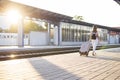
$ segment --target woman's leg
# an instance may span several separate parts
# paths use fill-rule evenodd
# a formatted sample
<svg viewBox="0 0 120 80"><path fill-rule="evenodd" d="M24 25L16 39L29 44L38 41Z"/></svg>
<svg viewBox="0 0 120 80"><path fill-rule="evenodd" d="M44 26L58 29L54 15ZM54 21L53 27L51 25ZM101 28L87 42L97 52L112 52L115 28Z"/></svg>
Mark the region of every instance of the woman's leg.
<svg viewBox="0 0 120 80"><path fill-rule="evenodd" d="M92 55L94 55L96 48L96 40L92 40L92 43L93 51Z"/></svg>
<svg viewBox="0 0 120 80"><path fill-rule="evenodd" d="M94 43L94 54L96 54L95 50L96 52L96 49L98 43L98 39L96 39Z"/></svg>

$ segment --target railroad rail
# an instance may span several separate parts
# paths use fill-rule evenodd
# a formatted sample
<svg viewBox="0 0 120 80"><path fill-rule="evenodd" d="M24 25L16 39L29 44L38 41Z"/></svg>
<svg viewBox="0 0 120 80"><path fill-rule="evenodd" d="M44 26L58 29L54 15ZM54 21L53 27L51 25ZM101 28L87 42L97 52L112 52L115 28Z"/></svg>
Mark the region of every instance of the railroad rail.
<svg viewBox="0 0 120 80"><path fill-rule="evenodd" d="M52 55L63 54L77 52L79 52L80 47L69 47L67 48L58 48L46 49L42 49L28 50L17 50L5 51L1 51L0 54L0 59L1 61L4 60L16 59L25 58L35 57L42 56ZM110 45L108 46L98 46L97 49L104 49L109 48L120 47L120 45L111 45L113 46ZM91 48L90 51L92 48L91 46Z"/></svg>

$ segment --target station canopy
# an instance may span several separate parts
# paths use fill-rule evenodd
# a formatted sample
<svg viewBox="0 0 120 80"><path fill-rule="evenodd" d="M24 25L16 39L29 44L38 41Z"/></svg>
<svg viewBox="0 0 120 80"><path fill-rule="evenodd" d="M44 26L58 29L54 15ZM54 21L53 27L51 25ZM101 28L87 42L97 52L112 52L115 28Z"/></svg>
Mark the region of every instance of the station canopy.
<svg viewBox="0 0 120 80"><path fill-rule="evenodd" d="M60 14L52 12L38 8L31 6L25 5L20 3L14 2L10 0L0 0L0 12L4 12L8 10L13 9L19 10L19 11L23 16L27 16L40 19L44 19L52 21L58 21L67 20L71 20L72 18L72 17Z"/></svg>
<svg viewBox="0 0 120 80"><path fill-rule="evenodd" d="M20 3L14 2L10 0L0 0L0 13L3 13L11 9L15 9L19 11L22 15L24 17L28 16L28 17L40 19L48 20L54 22L66 22L75 24L84 25L92 27L94 24L91 23L83 22L85 21L80 21L72 20L73 17L68 16L61 14L53 12L46 10L45 10L38 8L28 5L25 5ZM107 29L111 31L113 30L114 31L120 32L120 29L118 29L106 26L100 25L95 24L96 25L101 28ZM114 0L119 3L120 3L120 0Z"/></svg>
<svg viewBox="0 0 120 80"><path fill-rule="evenodd" d="M120 6L120 0L113 0L116 1Z"/></svg>

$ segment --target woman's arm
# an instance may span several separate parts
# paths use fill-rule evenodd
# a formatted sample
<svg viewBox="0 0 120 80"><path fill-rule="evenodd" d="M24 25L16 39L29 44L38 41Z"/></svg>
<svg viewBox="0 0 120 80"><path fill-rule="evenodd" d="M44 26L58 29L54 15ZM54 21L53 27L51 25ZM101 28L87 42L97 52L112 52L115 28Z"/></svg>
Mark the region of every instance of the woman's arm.
<svg viewBox="0 0 120 80"><path fill-rule="evenodd" d="M90 33L89 40L90 41L91 41L91 37L92 33Z"/></svg>

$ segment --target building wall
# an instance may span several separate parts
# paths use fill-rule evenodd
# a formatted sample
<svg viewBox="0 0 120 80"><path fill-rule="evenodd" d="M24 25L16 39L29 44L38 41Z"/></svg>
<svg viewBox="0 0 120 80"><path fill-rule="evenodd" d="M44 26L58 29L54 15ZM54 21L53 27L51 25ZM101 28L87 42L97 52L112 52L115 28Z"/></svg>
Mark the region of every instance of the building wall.
<svg viewBox="0 0 120 80"><path fill-rule="evenodd" d="M34 46L43 45L48 45L48 33L46 32L36 32L32 31L32 32L29 33L31 34L24 34L24 45L31 45L29 46L36 45ZM0 46L17 46L18 44L18 34L16 33L0 33Z"/></svg>
<svg viewBox="0 0 120 80"><path fill-rule="evenodd" d="M109 33L110 39L109 40L110 44L120 44L120 32L110 31Z"/></svg>
<svg viewBox="0 0 120 80"><path fill-rule="evenodd" d="M30 34L30 46L37 46L44 45L48 45L48 33L46 32L39 32L31 31Z"/></svg>
<svg viewBox="0 0 120 80"><path fill-rule="evenodd" d="M92 27L81 25L69 23L61 22L60 25L60 39L61 37L60 41L60 45L79 45L83 42L89 41L91 30L92 32ZM99 45L107 45L108 43L108 30L100 28L98 28L98 31L100 39Z"/></svg>
<svg viewBox="0 0 120 80"><path fill-rule="evenodd" d="M119 44L119 35L110 35L110 44Z"/></svg>
<svg viewBox="0 0 120 80"><path fill-rule="evenodd" d="M37 32L33 31L28 34L24 34L24 45L36 46L47 45L49 44L48 39L48 32ZM85 39L83 36L82 38L84 39L80 39L76 37L72 37L71 39L71 33L69 32L70 33L68 39L65 41L64 42L62 38L64 38L65 36L63 37L62 32L62 28L60 25L60 40L58 40L58 26L57 26L52 30L54 30L53 33L54 31L53 42L54 44L51 45L58 45L58 41L60 41L60 45L72 45L77 46L81 45L82 42L88 41L88 39ZM18 45L18 34L16 33L0 33L0 46L4 46L11 45L11 46ZM116 44L120 44L120 35L116 34L118 35L112 35L108 34L107 31L102 32L104 31L101 29L97 31L104 33L99 35L101 35L101 38L103 38L103 41L102 39L99 43L99 45ZM107 33L107 36L104 38L102 37ZM85 33L83 34L90 35L86 33ZM68 34L67 32L66 34ZM81 34L82 36L82 33Z"/></svg>
<svg viewBox="0 0 120 80"><path fill-rule="evenodd" d="M10 45L15 46L13 45L18 45L18 34L16 33L0 33L0 45L5 46ZM29 36L30 35L26 34L24 36L24 45L28 45L28 42Z"/></svg>

